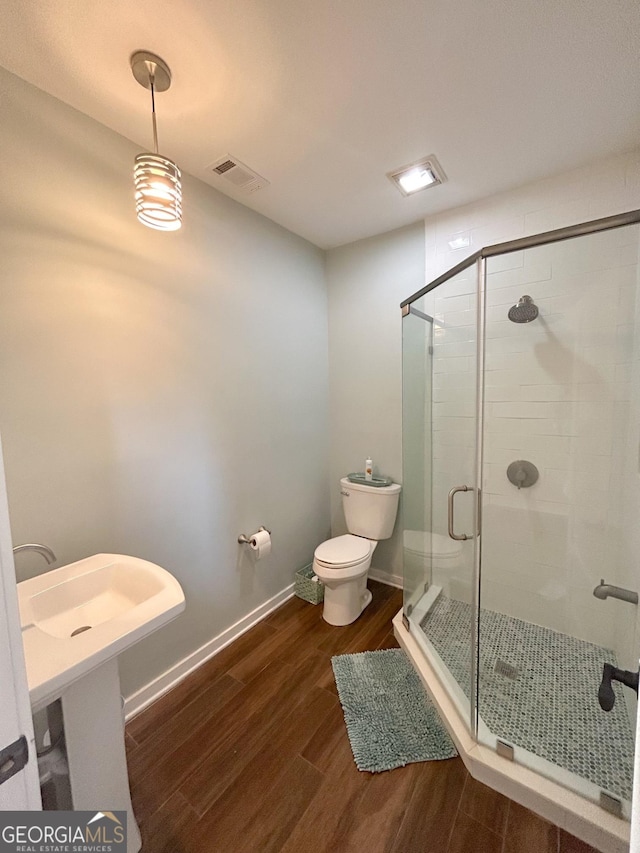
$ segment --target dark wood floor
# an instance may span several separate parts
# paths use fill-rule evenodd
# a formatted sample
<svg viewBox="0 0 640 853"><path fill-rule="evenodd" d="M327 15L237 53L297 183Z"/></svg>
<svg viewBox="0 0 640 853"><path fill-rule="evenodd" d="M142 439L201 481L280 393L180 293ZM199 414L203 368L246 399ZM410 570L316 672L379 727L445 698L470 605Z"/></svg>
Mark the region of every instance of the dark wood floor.
<svg viewBox="0 0 640 853"><path fill-rule="evenodd" d="M129 770L134 809L141 827L144 853L312 853L316 852L384 853L596 853L587 846L469 777L460 759L422 763L379 774L359 773L352 757L330 663L331 655L397 646L391 631L391 619L401 607L401 591L370 581L374 601L354 625L335 629L322 620L322 605L316 607L294 598L233 643L127 725Z"/></svg>

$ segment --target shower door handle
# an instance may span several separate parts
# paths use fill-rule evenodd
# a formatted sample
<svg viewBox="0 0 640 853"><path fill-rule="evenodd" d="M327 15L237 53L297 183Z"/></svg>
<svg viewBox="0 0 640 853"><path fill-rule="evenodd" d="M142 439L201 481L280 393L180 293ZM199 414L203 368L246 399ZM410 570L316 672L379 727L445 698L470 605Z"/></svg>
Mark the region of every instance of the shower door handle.
<svg viewBox="0 0 640 853"><path fill-rule="evenodd" d="M454 528L454 501L456 493L461 492L473 491L473 488L466 485L462 485L451 489L448 495L448 534L451 539L459 541L465 541L474 537L464 534L456 534Z"/></svg>

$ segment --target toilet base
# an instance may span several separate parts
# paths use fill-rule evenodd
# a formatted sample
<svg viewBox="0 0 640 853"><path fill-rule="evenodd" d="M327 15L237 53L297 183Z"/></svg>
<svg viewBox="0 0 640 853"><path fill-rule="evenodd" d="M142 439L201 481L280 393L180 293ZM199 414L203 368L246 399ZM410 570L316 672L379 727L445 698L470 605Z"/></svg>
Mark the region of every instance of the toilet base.
<svg viewBox="0 0 640 853"><path fill-rule="evenodd" d="M352 581L339 583L334 586L325 583L323 619L328 623L334 626L345 626L354 622L371 602L372 594L367 588L367 575L366 572L363 576Z"/></svg>

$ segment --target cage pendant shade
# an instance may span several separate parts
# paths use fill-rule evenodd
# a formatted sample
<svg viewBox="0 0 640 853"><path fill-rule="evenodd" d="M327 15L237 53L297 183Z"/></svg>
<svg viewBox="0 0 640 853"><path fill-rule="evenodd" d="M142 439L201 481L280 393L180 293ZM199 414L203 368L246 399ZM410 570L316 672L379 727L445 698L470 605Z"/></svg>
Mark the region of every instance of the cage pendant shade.
<svg viewBox="0 0 640 853"><path fill-rule="evenodd" d="M143 153L136 156L134 166L134 177L136 212L140 222L147 226L158 230L169 231L179 230L182 223L182 195L180 170L174 162L162 155L150 153Z"/></svg>
<svg viewBox="0 0 640 853"><path fill-rule="evenodd" d="M143 153L136 156L134 163L134 179L136 212L139 221L149 227L164 231L174 231L180 229L182 222L182 194L180 170L174 162L158 153L157 131L155 105L155 93L166 91L171 85L171 72L166 63L157 55L144 51L137 51L130 57L130 64L134 77L141 86L150 90L151 95L154 153Z"/></svg>

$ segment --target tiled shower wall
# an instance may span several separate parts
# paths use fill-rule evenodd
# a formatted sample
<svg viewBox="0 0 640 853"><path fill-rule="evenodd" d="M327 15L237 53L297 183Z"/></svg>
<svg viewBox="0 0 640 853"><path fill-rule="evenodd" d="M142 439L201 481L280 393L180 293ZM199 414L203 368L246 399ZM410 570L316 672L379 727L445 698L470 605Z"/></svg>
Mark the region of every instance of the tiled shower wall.
<svg viewBox="0 0 640 853"><path fill-rule="evenodd" d="M621 481L625 465L625 439L629 429L630 373L634 341L633 318L637 286L638 226L526 252L515 270L492 273L493 263L487 263L487 324L485 394L483 569L483 605L611 648L615 643L615 625L621 620L634 621L635 609L618 601L600 601L593 596L593 589L602 578L622 586L619 546L625 537ZM522 294L523 283L502 287L511 277L528 279L527 270L534 270L537 280L525 282L541 313L532 324L514 324L506 318L507 311ZM520 491L505 477L508 464L517 459L531 460L541 472L538 484Z"/></svg>
<svg viewBox="0 0 640 853"><path fill-rule="evenodd" d="M640 588L638 518L640 514L638 367L638 230L638 226L488 260L482 605L616 649L622 664L630 667L637 658L634 634L637 608L618 601L598 601L591 592L602 576L609 582L636 589ZM607 160L599 169L580 170L426 220L428 281L481 246L640 207L640 153ZM474 465L475 311L475 269L470 269L434 292L428 306L436 320L434 340L434 530L446 534L446 495L451 486L469 482ZM541 478L533 488L519 491L505 478L510 461L525 458L537 464ZM465 597L470 577L470 544L463 543L463 565L434 580L449 583L452 594ZM541 309L539 319L530 324L516 325L507 320L507 309L527 292ZM470 501L463 495L459 497L456 525L460 531L470 523ZM447 243L459 237L470 240L470 246L452 251Z"/></svg>

